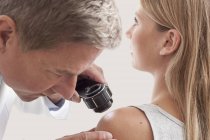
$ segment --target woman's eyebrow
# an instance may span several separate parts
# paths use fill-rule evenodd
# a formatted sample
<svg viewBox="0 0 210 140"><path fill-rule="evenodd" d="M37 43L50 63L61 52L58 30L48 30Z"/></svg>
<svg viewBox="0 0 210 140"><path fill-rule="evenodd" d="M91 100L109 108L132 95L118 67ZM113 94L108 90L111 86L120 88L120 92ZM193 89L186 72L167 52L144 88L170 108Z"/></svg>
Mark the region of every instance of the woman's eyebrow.
<svg viewBox="0 0 210 140"><path fill-rule="evenodd" d="M135 12L135 15L138 19L143 20L143 17L137 12Z"/></svg>

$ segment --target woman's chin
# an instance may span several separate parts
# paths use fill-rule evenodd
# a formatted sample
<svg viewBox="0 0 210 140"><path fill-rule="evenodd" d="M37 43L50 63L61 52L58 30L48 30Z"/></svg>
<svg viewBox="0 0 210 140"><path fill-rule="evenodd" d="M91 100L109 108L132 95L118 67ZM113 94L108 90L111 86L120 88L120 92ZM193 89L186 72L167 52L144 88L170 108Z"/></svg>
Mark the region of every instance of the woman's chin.
<svg viewBox="0 0 210 140"><path fill-rule="evenodd" d="M133 68L137 70L147 72L147 70L142 67L143 66L137 65L137 64L133 62L132 65Z"/></svg>

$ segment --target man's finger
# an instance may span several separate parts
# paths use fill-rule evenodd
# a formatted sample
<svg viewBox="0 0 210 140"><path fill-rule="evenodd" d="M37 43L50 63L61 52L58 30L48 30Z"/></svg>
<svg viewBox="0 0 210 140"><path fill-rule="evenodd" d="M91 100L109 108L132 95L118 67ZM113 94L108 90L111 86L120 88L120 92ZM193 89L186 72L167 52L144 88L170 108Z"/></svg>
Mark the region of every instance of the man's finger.
<svg viewBox="0 0 210 140"><path fill-rule="evenodd" d="M82 132L78 134L67 136L64 137L62 138L56 140L115 140L113 139L112 138L112 134L108 132L102 131L96 131L92 132Z"/></svg>
<svg viewBox="0 0 210 140"><path fill-rule="evenodd" d="M86 132L91 132L95 131L95 128L93 128L89 130Z"/></svg>
<svg viewBox="0 0 210 140"><path fill-rule="evenodd" d="M85 140L103 140L112 139L112 134L108 132L100 131L97 131L93 132L82 132L80 133L81 137L82 140L84 139Z"/></svg>
<svg viewBox="0 0 210 140"><path fill-rule="evenodd" d="M79 103L81 100L81 99L77 91L75 91L75 92L71 98L70 99L71 101Z"/></svg>
<svg viewBox="0 0 210 140"><path fill-rule="evenodd" d="M82 75L86 76L91 79L98 82L105 83L106 83L106 81L103 74L103 70L101 68L94 64L92 64L88 69L81 74Z"/></svg>

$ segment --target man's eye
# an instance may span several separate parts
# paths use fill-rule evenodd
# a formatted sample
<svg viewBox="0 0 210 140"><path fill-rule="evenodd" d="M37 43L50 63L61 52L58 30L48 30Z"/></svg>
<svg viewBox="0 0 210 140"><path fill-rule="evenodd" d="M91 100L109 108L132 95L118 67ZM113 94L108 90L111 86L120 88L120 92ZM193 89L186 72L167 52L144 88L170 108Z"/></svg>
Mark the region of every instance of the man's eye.
<svg viewBox="0 0 210 140"><path fill-rule="evenodd" d="M54 73L53 71L53 75L57 77L58 78L62 77L64 75L62 75L58 73Z"/></svg>
<svg viewBox="0 0 210 140"><path fill-rule="evenodd" d="M54 74L58 77L62 77L62 75L56 73Z"/></svg>

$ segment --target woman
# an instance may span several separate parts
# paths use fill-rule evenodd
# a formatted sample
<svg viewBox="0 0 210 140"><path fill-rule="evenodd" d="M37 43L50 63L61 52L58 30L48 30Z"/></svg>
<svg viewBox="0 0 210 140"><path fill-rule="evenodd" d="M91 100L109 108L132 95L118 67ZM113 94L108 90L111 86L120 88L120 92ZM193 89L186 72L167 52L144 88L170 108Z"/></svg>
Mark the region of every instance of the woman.
<svg viewBox="0 0 210 140"><path fill-rule="evenodd" d="M135 19L135 23L129 30L127 34L132 43L132 50L133 64L136 69L149 72L154 76L155 82L151 104L143 105L135 107L128 107L119 109L108 114L103 117L98 124L96 130L103 130L110 131L116 139L121 140L206 140L210 140L210 53L210 0L140 0L140 7L136 13Z"/></svg>

